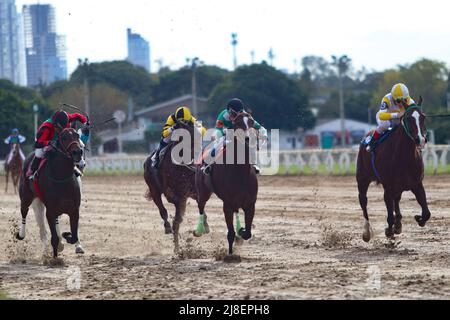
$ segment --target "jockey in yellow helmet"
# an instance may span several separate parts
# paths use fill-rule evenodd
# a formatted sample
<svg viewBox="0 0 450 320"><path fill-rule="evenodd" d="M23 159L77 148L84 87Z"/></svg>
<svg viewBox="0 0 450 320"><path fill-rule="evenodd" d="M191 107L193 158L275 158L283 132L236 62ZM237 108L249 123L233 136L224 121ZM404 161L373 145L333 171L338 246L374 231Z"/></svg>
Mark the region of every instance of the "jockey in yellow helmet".
<svg viewBox="0 0 450 320"><path fill-rule="evenodd" d="M367 151L371 151L376 142L385 131L390 127L396 126L400 123L400 119L407 108L416 103L410 96L408 88L402 83L398 83L393 86L391 92L389 93L383 98L378 112L376 118L378 125L373 135L366 140L368 144Z"/></svg>
<svg viewBox="0 0 450 320"><path fill-rule="evenodd" d="M183 106L178 108L175 112L169 116L163 128L161 140L157 150L152 158L152 167L158 168L159 164L159 155L161 150L168 145L171 140L171 135L174 130L178 128L179 124L183 123L187 124L191 123L200 128L202 136L206 133L206 129L198 122L196 118L192 116L190 111L188 107Z"/></svg>

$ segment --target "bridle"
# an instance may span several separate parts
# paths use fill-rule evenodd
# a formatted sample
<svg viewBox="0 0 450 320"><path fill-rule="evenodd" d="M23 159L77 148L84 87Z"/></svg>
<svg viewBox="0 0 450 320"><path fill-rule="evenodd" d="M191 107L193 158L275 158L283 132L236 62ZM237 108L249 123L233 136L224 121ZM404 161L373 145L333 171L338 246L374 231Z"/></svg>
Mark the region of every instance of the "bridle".
<svg viewBox="0 0 450 320"><path fill-rule="evenodd" d="M407 122L407 115L408 117L410 112L415 110L417 111L421 111L421 107L420 107L416 105L412 105L414 106L410 106L405 112L401 120L402 126L405 132L409 138L415 142L415 139L411 133L411 131ZM426 140L426 137L425 138Z"/></svg>
<svg viewBox="0 0 450 320"><path fill-rule="evenodd" d="M70 149L75 145L82 149L80 144L79 139L73 141L67 146L65 146L60 142L57 143L62 146L63 150L62 150L56 146L57 147L54 147L55 150L63 155L67 158L73 161L74 161L72 154L70 153ZM68 129L63 129L65 130L61 131L60 136L66 130Z"/></svg>

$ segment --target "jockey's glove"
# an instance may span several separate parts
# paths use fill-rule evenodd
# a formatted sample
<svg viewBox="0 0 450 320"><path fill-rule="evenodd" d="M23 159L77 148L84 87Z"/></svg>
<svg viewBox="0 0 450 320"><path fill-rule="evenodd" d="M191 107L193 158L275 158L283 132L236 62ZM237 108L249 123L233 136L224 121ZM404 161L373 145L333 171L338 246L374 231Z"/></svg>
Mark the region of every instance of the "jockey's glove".
<svg viewBox="0 0 450 320"><path fill-rule="evenodd" d="M392 119L397 119L399 117L399 113L391 113Z"/></svg>

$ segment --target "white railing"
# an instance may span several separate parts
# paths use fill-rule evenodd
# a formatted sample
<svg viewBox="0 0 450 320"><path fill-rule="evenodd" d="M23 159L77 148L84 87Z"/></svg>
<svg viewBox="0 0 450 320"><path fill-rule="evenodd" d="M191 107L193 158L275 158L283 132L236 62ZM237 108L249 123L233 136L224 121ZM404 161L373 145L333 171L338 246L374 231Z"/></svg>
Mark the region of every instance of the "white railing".
<svg viewBox="0 0 450 320"><path fill-rule="evenodd" d="M346 149L335 149L323 150L319 149L307 150L285 150L279 151L279 155L280 173L326 173L347 174L353 172L356 162L358 152L358 148L348 148ZM139 173L143 171L143 164L149 155L122 155L124 156L104 157L93 157L87 159L86 173ZM423 156L425 168L430 172L436 173L440 170L446 169L450 160L450 145L429 145L423 152ZM3 172L3 161L0 161L0 172Z"/></svg>

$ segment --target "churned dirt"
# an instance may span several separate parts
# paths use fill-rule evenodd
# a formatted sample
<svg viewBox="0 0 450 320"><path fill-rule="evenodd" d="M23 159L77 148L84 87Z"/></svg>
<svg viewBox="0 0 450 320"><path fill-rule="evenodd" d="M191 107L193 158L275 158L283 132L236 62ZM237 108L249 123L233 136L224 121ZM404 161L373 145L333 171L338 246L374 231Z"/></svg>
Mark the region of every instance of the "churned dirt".
<svg viewBox="0 0 450 320"><path fill-rule="evenodd" d="M0 287L13 297L20 299L388 299L450 299L450 176L426 177L425 184L432 217L425 228L420 228L414 220L414 215L421 213L412 193L405 193L401 203L403 217L403 233L393 241L385 239L386 215L381 188L373 184L369 190L369 212L375 237L368 245L362 241L363 221L354 177L282 176L259 177L260 187L252 239L235 248L241 261L237 263L224 263L227 241L221 201L214 197L206 206L211 233L198 239L192 236L198 217L195 202L190 200L181 230L181 253L174 255L172 235L165 235L162 221L155 205L144 198L146 187L142 177L85 177L81 213L80 238L86 251L85 255L77 256L73 246L66 244L60 260L55 263L44 257L38 230L32 209L28 218L26 241L18 242L12 238L20 218L18 195L0 193ZM68 216L63 216L61 230L68 231ZM168 210L173 214L173 206L167 205ZM1 177L0 187L5 185Z"/></svg>

